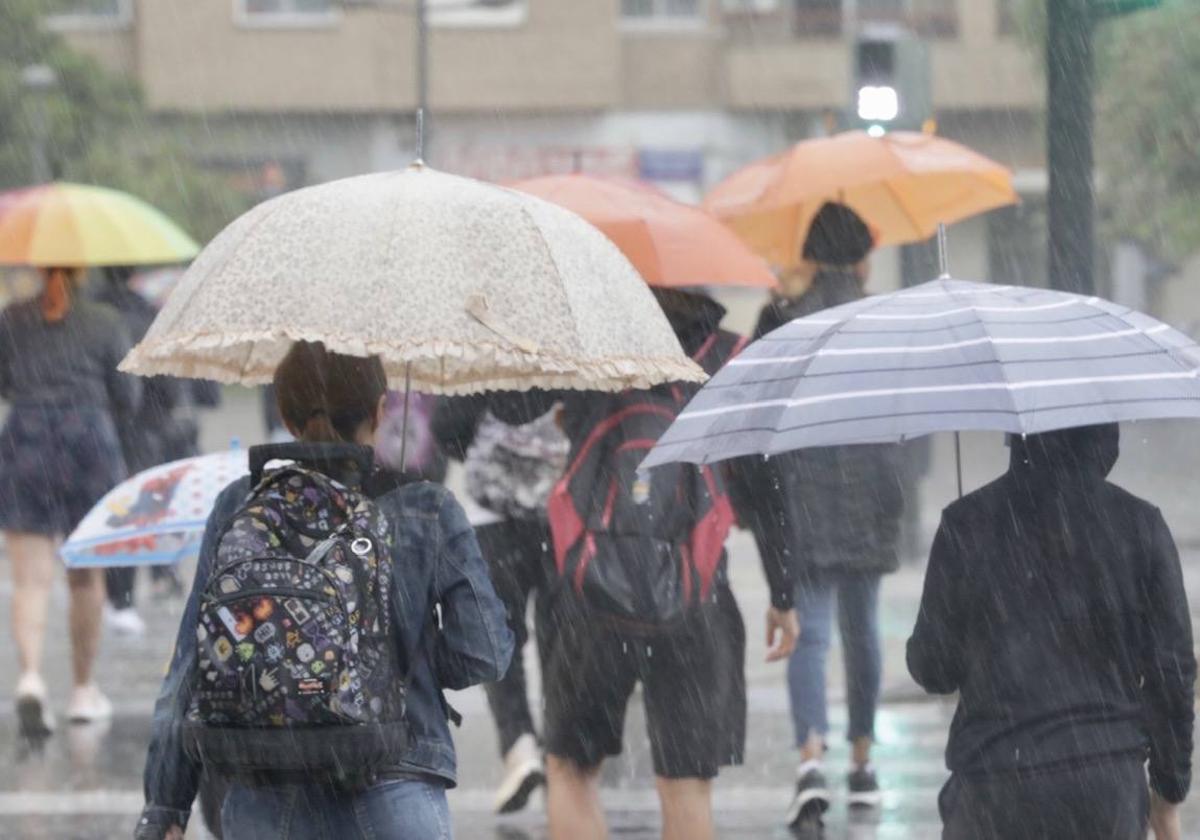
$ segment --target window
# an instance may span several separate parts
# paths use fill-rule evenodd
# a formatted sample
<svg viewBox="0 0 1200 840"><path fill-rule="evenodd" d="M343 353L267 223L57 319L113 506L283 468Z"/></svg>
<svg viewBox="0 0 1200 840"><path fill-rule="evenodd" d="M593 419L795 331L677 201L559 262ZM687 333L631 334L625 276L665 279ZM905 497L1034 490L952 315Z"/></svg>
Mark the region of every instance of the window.
<svg viewBox="0 0 1200 840"><path fill-rule="evenodd" d="M857 15L859 24L880 24L901 26L910 29L917 35L934 38L951 37L957 34L958 27L957 0L858 0Z"/></svg>
<svg viewBox="0 0 1200 840"><path fill-rule="evenodd" d="M843 19L842 0L795 0L793 28L796 38L827 38L840 36L843 29Z"/></svg>
<svg viewBox="0 0 1200 840"><path fill-rule="evenodd" d="M910 0L909 18L912 29L917 35L933 38L952 38L958 35L958 0Z"/></svg>
<svg viewBox="0 0 1200 840"><path fill-rule="evenodd" d="M644 24L674 26L695 26L704 24L705 3L700 0L621 0L621 15L624 22L639 25Z"/></svg>
<svg viewBox="0 0 1200 840"><path fill-rule="evenodd" d="M528 0L427 0L428 20L431 25L453 27L514 27L523 24L528 16Z"/></svg>
<svg viewBox="0 0 1200 840"><path fill-rule="evenodd" d="M1018 8L1019 0L996 0L997 32L999 36L1008 37L1017 34L1018 24Z"/></svg>
<svg viewBox="0 0 1200 840"><path fill-rule="evenodd" d="M724 11L729 14L769 13L778 10L780 0L723 0L722 5Z"/></svg>
<svg viewBox="0 0 1200 840"><path fill-rule="evenodd" d="M48 9L47 24L51 29L100 29L123 28L132 22L132 0L53 0L46 4Z"/></svg>
<svg viewBox="0 0 1200 840"><path fill-rule="evenodd" d="M235 20L239 25L272 27L281 26L327 26L337 22L339 14L335 0L235 0Z"/></svg>

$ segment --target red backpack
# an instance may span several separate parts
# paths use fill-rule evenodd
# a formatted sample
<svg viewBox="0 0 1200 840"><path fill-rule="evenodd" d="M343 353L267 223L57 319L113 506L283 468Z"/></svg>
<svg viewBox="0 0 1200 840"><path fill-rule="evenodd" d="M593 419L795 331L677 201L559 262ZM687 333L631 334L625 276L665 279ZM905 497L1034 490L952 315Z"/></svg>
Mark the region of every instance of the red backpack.
<svg viewBox="0 0 1200 840"><path fill-rule="evenodd" d="M554 488L547 505L558 575L590 612L633 632L656 633L677 623L711 597L714 579L723 557L725 541L735 518L719 472L708 466L670 464L639 474L637 468L695 391L693 386L672 385L599 397L585 427L591 432L572 447L566 472ZM695 357L699 363L716 367L739 348L734 346L720 360L710 359L720 334L714 334Z"/></svg>

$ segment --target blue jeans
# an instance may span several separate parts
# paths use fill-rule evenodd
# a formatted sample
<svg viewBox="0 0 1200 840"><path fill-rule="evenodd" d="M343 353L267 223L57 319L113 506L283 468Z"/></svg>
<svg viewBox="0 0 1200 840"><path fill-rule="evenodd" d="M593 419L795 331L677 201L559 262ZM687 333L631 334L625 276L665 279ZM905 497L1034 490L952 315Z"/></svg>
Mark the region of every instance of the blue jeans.
<svg viewBox="0 0 1200 840"><path fill-rule="evenodd" d="M452 834L445 788L442 784L418 779L403 779L380 782L362 791L348 792L310 785L291 785L272 787L253 787L237 784L231 785L222 808L221 821L224 840L451 840Z"/></svg>
<svg viewBox="0 0 1200 840"><path fill-rule="evenodd" d="M836 600L846 676L849 723L847 738L852 741L862 737L873 737L875 715L880 689L882 668L878 620L879 574L830 571L807 575L797 583L794 604L799 614L800 637L788 665L789 692L797 745L803 745L813 730L824 737L829 731L826 694L826 660L831 641L833 613Z"/></svg>

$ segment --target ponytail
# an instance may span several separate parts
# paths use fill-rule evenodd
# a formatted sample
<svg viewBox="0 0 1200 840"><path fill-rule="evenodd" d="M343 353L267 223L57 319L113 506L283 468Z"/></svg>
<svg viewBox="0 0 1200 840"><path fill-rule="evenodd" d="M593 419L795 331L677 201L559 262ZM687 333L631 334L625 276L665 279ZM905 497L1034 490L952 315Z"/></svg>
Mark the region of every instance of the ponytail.
<svg viewBox="0 0 1200 840"><path fill-rule="evenodd" d="M386 374L378 357L363 358L328 352L321 342L296 342L277 368L274 378L278 408L283 419L306 442L353 442L363 424L373 421L380 400L386 392Z"/></svg>

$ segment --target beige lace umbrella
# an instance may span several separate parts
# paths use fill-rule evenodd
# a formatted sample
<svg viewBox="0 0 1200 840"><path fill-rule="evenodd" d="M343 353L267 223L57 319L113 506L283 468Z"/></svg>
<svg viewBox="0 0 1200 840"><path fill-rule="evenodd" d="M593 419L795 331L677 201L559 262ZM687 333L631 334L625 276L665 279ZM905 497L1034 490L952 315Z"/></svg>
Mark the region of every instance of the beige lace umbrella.
<svg viewBox="0 0 1200 840"><path fill-rule="evenodd" d="M354 177L292 192L263 203L234 221L204 249L177 285L143 341L126 357L121 369L145 375L168 374L247 384L266 383L294 340L323 341L331 350L354 355L380 355L394 383L422 392L452 394L537 387L616 390L705 377L684 353L645 283L614 244L578 216L532 196L415 165L404 171Z"/></svg>

